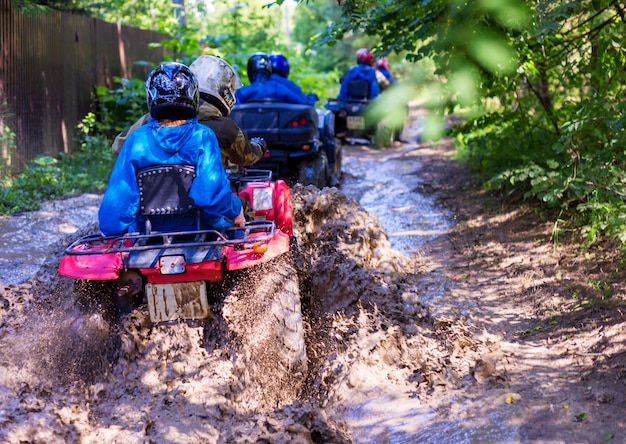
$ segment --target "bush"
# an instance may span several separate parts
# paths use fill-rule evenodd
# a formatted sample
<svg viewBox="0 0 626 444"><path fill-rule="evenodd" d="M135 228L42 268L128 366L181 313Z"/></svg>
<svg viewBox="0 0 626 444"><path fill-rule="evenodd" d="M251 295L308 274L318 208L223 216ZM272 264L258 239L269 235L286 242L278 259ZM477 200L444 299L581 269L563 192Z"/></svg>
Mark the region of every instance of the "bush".
<svg viewBox="0 0 626 444"><path fill-rule="evenodd" d="M15 177L5 177L0 185L0 214L9 215L37 209L43 200L63 198L86 192L101 192L105 189L114 161L114 157L110 148L111 142L107 137L99 133L94 114L89 113L79 126L77 142L74 152L70 155L63 153L57 157L39 156L27 164L23 172Z"/></svg>

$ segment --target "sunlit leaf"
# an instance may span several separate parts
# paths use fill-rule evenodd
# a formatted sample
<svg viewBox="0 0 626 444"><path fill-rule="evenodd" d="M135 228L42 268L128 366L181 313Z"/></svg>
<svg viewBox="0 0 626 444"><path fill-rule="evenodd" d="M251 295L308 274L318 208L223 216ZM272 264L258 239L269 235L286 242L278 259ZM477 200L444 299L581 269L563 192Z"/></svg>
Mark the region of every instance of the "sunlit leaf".
<svg viewBox="0 0 626 444"><path fill-rule="evenodd" d="M529 11L524 4L514 0L479 0L479 5L491 14L495 16L500 22L514 29L523 29L526 25L527 27L531 17L531 15Z"/></svg>
<svg viewBox="0 0 626 444"><path fill-rule="evenodd" d="M503 42L497 40L495 37L485 33L476 36L469 45L471 55L478 60L484 68L492 72L498 72L509 73L515 70L517 66L515 62L516 54L508 45Z"/></svg>
<svg viewBox="0 0 626 444"><path fill-rule="evenodd" d="M451 92L456 96L459 103L463 106L469 106L475 103L479 95L478 88L479 78L477 72L469 66L467 65L462 69L458 70L450 76Z"/></svg>

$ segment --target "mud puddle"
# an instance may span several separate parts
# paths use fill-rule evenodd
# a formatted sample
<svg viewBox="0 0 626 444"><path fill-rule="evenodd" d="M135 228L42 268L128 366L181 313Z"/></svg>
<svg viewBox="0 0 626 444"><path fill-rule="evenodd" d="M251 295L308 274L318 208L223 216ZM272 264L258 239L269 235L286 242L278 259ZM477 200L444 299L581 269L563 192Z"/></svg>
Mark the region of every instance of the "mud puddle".
<svg viewBox="0 0 626 444"><path fill-rule="evenodd" d="M355 198L364 209L378 218L385 230L393 248L407 255L418 255L425 243L446 233L451 226L452 215L437 206L432 198L419 193L418 187L424 182L416 172L419 166L415 161L408 160L418 147L412 144L399 149L383 152L378 149L365 146L352 147L349 159L344 165L345 178L340 187L345 194Z"/></svg>
<svg viewBox="0 0 626 444"><path fill-rule="evenodd" d="M99 195L87 194L63 201L56 201L44 202L40 210L17 216L0 217L0 280L6 284L17 284L34 276L48 256L51 249L55 248L59 241L74 233L85 226L86 221L94 221L101 199Z"/></svg>

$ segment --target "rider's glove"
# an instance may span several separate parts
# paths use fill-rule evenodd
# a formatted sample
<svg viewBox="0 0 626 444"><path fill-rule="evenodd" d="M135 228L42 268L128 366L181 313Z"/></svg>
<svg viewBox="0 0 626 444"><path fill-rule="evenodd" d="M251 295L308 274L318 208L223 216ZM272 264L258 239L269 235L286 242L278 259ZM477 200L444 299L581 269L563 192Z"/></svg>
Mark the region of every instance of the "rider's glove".
<svg viewBox="0 0 626 444"><path fill-rule="evenodd" d="M262 151L262 155L264 155L266 153L267 149L267 145L266 140L260 137L255 137L250 139L250 142L256 144L260 147Z"/></svg>

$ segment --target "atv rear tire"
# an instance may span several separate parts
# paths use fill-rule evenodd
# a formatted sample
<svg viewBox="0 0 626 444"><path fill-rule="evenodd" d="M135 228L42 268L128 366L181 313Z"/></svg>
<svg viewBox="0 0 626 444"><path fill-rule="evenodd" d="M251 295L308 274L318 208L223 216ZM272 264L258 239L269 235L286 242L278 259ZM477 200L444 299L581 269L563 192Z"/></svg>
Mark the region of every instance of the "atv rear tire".
<svg viewBox="0 0 626 444"><path fill-rule="evenodd" d="M329 171L329 186L336 186L340 182L342 175L343 150L341 139L335 139L335 144L336 148L335 155L335 164L332 170Z"/></svg>
<svg viewBox="0 0 626 444"><path fill-rule="evenodd" d="M238 274L237 282L227 290L222 313L234 342L237 355L241 374L243 403L255 407L270 407L294 401L297 397L303 384L307 368L307 361L297 273L287 259L281 258L275 261Z"/></svg>
<svg viewBox="0 0 626 444"><path fill-rule="evenodd" d="M328 185L329 181L329 173L328 160L325 152L321 151L318 151L301 162L298 167L298 182L304 185L313 185L320 189Z"/></svg>

